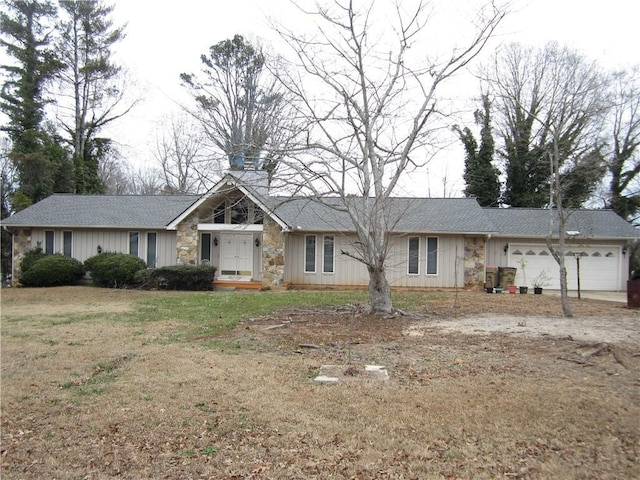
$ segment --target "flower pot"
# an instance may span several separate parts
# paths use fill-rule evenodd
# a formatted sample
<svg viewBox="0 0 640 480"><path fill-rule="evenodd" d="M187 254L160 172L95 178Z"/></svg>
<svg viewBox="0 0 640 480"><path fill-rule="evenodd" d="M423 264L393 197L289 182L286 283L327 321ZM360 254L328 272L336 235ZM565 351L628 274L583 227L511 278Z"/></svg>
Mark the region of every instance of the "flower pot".
<svg viewBox="0 0 640 480"><path fill-rule="evenodd" d="M503 289L499 287L496 287L495 289L495 293L502 293L503 291Z"/></svg>
<svg viewBox="0 0 640 480"><path fill-rule="evenodd" d="M543 291L542 287L534 287L534 294L540 295L541 293L542 295L542 289Z"/></svg>
<svg viewBox="0 0 640 480"><path fill-rule="evenodd" d="M520 286L519 289L519 293L522 294L527 294L528 292L528 287L526 286Z"/></svg>
<svg viewBox="0 0 640 480"><path fill-rule="evenodd" d="M494 290L493 287L487 287L486 290L487 293L493 293Z"/></svg>
<svg viewBox="0 0 640 480"><path fill-rule="evenodd" d="M511 294L515 294L516 292L518 287L515 285L509 285L508 288L508 292Z"/></svg>

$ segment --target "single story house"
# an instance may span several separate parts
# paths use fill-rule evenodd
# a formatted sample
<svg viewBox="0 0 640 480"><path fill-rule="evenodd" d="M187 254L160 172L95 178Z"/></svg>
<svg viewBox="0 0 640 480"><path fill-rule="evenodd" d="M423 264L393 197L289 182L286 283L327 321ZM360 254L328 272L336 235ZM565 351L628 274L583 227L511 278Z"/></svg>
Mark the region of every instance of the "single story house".
<svg viewBox="0 0 640 480"><path fill-rule="evenodd" d="M39 245L48 253L61 253L83 261L100 252L122 252L137 255L153 267L181 264L210 264L217 267L216 282L248 286L339 287L368 285L368 273L363 264L340 252L352 250L356 237L348 215L302 197L271 196L262 172L235 171L228 173L204 195L128 196L55 194L2 221L2 226L12 234L13 278L18 281L20 260L27 250ZM545 239L549 230L549 210L481 208L474 198L393 198L393 207L399 214L392 228L386 275L392 287L425 288L483 288L488 266L517 267L516 285L531 285L534 278L544 269L550 278L547 288L559 288L557 266L546 246ZM569 289L576 289L576 253L581 255L581 289L624 291L628 277L628 247L640 237L640 231L610 210L575 210L570 213L567 225L567 261Z"/></svg>

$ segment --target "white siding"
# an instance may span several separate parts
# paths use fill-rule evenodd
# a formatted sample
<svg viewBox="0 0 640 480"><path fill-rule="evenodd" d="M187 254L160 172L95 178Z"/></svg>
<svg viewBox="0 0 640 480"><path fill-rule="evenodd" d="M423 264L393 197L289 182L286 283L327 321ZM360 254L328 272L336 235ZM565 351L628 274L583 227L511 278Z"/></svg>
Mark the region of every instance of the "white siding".
<svg viewBox="0 0 640 480"><path fill-rule="evenodd" d="M464 237L459 237L418 234L397 236L392 239L386 266L387 279L392 287L451 287L464 285ZM335 273L322 273L323 258L322 233L317 233L316 264L316 273L304 273L304 241L306 234L291 234L287 235L285 256L286 260L285 280L294 285L341 286L368 286L369 277L365 266L347 255L341 254L342 251L353 252L352 243L356 236L335 235ZM409 236L418 236L420 240L420 274L410 276L407 271L408 251L408 240ZM426 275L426 255L427 237L438 237L438 271L436 275Z"/></svg>
<svg viewBox="0 0 640 480"><path fill-rule="evenodd" d="M55 253L62 253L63 245L63 231L73 231L72 246L73 257L82 262L97 254L98 244L104 252L129 253L129 232L134 230L108 230L96 229L90 230L84 229L80 230L66 228L54 230L54 247ZM157 235L157 267L172 265L176 264L176 234L172 231L154 231ZM146 261L147 243L146 231L140 231L139 256ZM45 229L32 229L32 247L36 246L39 241L44 246Z"/></svg>

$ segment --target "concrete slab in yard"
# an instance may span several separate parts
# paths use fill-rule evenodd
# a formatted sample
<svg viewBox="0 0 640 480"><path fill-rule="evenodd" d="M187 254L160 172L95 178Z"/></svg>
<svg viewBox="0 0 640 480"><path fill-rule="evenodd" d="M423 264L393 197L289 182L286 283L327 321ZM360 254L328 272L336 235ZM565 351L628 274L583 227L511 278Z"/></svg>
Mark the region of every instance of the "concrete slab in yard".
<svg viewBox="0 0 640 480"><path fill-rule="evenodd" d="M345 365L321 365L319 375L313 380L317 383L331 384L360 382L365 381L385 381L389 379L389 375L385 366L373 365L366 365L362 368Z"/></svg>

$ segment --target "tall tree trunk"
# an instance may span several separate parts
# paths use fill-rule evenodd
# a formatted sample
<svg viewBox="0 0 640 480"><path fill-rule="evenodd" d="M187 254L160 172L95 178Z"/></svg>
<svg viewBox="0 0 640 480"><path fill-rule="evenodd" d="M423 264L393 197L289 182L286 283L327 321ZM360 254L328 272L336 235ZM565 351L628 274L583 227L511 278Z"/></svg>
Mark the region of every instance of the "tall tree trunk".
<svg viewBox="0 0 640 480"><path fill-rule="evenodd" d="M380 267L369 267L369 285L368 289L370 305L374 313L383 313L387 314L392 312L391 290L384 271L384 268Z"/></svg>

